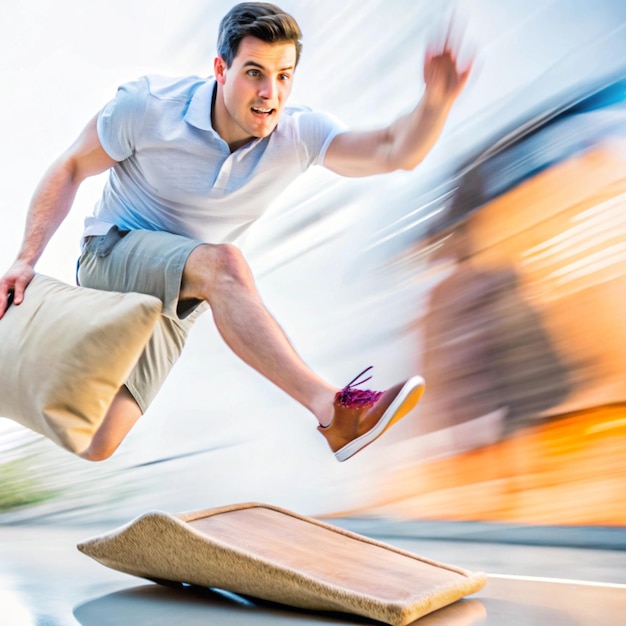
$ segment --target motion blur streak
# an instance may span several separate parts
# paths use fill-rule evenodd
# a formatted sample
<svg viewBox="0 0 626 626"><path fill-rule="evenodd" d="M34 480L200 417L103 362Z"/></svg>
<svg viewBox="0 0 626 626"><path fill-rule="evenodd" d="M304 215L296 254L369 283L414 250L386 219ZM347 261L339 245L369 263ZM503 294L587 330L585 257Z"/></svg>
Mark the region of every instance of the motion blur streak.
<svg viewBox="0 0 626 626"><path fill-rule="evenodd" d="M622 494L626 487L626 462L622 453L626 439L626 332L622 321L626 297L626 180L623 159L626 129L626 73L584 86L583 95L564 94L561 108L550 117L534 119L529 133L521 129L491 153L474 155L461 169L446 210L421 231L414 230L415 241L401 252L391 252L393 272L421 275L430 283L424 315L416 317L410 337L416 346L422 341L425 350L415 352L428 384L428 394L415 419L408 422L390 449L390 458L402 459L371 508L380 514L436 519L471 520L501 520L541 524L626 525Z"/></svg>

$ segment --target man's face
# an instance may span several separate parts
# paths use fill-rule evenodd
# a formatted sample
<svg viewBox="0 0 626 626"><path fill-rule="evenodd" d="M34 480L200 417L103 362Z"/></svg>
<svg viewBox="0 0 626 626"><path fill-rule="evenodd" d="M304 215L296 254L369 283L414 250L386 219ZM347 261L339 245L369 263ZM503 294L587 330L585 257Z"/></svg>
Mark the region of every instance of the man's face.
<svg viewBox="0 0 626 626"><path fill-rule="evenodd" d="M291 91L296 59L296 51L294 42L267 43L254 37L247 36L240 43L238 52L229 69L221 57L215 59L215 75L218 82L218 91L213 122L214 128L233 150L244 144L252 138L264 137L270 134L276 126Z"/></svg>

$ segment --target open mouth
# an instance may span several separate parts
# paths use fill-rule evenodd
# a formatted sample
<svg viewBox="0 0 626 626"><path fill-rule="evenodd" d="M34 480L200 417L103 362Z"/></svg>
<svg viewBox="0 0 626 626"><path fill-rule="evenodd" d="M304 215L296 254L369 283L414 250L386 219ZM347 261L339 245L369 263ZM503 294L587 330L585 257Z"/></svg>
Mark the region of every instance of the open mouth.
<svg viewBox="0 0 626 626"><path fill-rule="evenodd" d="M252 112L257 115L264 116L270 116L274 111L274 109L270 108L255 107L251 107Z"/></svg>

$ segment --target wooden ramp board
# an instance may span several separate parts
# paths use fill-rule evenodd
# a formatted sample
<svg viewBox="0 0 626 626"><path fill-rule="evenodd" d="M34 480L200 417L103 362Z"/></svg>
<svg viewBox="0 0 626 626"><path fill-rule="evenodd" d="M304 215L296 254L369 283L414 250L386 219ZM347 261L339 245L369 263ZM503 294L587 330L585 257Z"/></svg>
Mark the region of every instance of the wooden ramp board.
<svg viewBox="0 0 626 626"><path fill-rule="evenodd" d="M423 558L391 546L290 511L265 504L248 503L176 515L160 512L149 512L120 528L80 543L77 549L106 566L133 575L161 582L177 582L224 590L309 610L347 612L397 626L406 625L425 615L478 591L486 584L486 576Z"/></svg>

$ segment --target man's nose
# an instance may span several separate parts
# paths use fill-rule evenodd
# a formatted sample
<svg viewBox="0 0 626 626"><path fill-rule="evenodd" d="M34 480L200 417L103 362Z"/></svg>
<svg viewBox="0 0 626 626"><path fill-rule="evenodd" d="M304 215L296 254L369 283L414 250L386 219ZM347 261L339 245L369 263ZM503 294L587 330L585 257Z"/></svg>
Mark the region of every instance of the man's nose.
<svg viewBox="0 0 626 626"><path fill-rule="evenodd" d="M278 90L277 81L271 78L266 78L262 83L260 87L259 94L263 99L269 100L273 100L276 95Z"/></svg>

